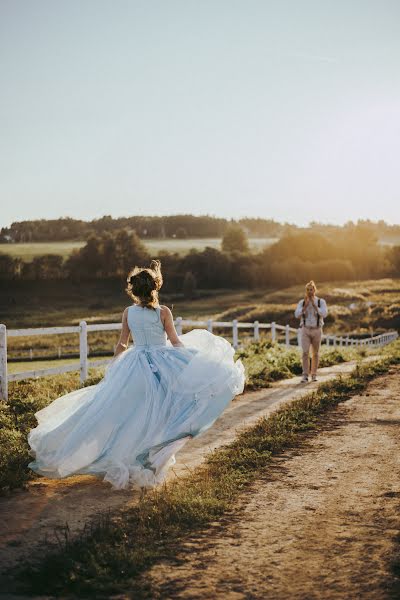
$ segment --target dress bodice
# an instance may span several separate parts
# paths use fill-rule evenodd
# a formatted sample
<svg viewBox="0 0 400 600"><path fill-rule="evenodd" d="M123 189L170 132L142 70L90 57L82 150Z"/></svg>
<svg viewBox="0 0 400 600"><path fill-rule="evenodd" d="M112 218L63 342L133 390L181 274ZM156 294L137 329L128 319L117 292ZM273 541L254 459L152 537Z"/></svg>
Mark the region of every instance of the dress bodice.
<svg viewBox="0 0 400 600"><path fill-rule="evenodd" d="M136 347L165 346L167 342L167 336L161 319L160 308L151 309L137 305L134 305L128 308L128 325L130 330Z"/></svg>

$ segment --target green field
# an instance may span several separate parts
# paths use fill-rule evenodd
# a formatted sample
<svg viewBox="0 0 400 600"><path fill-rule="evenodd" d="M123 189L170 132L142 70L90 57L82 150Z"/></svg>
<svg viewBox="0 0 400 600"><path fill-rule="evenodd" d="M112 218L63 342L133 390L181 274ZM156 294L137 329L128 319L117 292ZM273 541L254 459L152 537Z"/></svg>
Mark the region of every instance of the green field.
<svg viewBox="0 0 400 600"><path fill-rule="evenodd" d="M185 255L192 249L202 250L207 247L221 249L221 238L204 238L200 239L192 238L190 239L165 239L143 240L150 253L157 253L161 251L167 251L173 253L177 253L181 255ZM278 240L278 238L249 238L249 245L251 250L258 251L264 247L270 245Z"/></svg>
<svg viewBox="0 0 400 600"><path fill-rule="evenodd" d="M27 262L38 256L46 254L55 254L60 255L66 258L71 254L74 249L78 249L86 244L82 241L74 242L25 243L7 244L0 245L0 252L8 254L16 258L20 258ZM155 239L143 240L150 253L155 255L162 251L184 255L194 248L198 250L202 250L206 247L221 249L221 238L191 238L189 239ZM249 242L250 248L254 251L261 250L264 246L273 244L279 238L249 238Z"/></svg>
<svg viewBox="0 0 400 600"><path fill-rule="evenodd" d="M66 258L71 254L74 249L79 249L85 245L85 241L71 241L68 242L26 243L4 244L0 244L0 253L5 253L10 255L15 258L20 258L27 262L31 261L34 257L46 254L53 254L60 255ZM221 238L197 238L179 239L163 238L161 239L154 239L142 240L148 249L150 254L155 256L162 251L166 251L172 253L177 253L182 256L186 254L193 248L201 251L206 247L221 249ZM272 244L280 238L268 237L249 237L249 246L252 251L259 251L264 247ZM385 246L400 244L400 239L394 238L381 239L380 243Z"/></svg>
<svg viewBox="0 0 400 600"><path fill-rule="evenodd" d="M14 258L20 258L26 262L30 262L33 258L47 254L55 254L60 255L66 258L71 254L73 250L84 246L86 242L49 242L47 243L27 243L5 244L0 244L0 252L10 255Z"/></svg>
<svg viewBox="0 0 400 600"><path fill-rule="evenodd" d="M14 362L8 363L8 373L13 374L27 371L34 370L46 369L56 367L75 364L76 366L76 371L80 370L79 357L74 359L48 360L34 361ZM92 366L90 370L98 370L100 374L104 372L105 366L96 367ZM96 359L91 358L89 362L95 362Z"/></svg>

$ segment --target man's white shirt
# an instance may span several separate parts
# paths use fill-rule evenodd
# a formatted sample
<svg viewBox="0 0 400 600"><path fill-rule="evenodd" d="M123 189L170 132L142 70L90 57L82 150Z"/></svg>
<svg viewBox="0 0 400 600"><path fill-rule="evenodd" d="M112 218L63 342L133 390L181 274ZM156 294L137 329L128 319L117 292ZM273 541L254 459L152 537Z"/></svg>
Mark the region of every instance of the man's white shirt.
<svg viewBox="0 0 400 600"><path fill-rule="evenodd" d="M314 300L316 307L315 309L311 302L309 302L305 310L305 322L304 324L303 311L303 307L304 299L299 301L295 311L295 317L301 319L301 326L305 325L307 327L318 327L318 314L319 316L319 326L322 327L325 319L328 313L327 306L325 300L316 296L315 295ZM318 306L318 300L320 300L320 306Z"/></svg>

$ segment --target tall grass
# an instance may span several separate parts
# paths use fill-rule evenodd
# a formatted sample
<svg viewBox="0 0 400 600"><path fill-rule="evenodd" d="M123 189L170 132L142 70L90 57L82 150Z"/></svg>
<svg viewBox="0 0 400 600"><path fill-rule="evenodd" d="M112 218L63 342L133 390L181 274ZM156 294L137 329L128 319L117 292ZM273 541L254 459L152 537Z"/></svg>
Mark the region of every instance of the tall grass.
<svg viewBox="0 0 400 600"><path fill-rule="evenodd" d="M268 387L271 382L301 374L302 373L301 356L299 351L296 347L289 348L266 341L261 341L256 343L251 343L247 345L242 349L238 350L237 354L244 364L246 372L246 386L248 390ZM359 349L348 347L322 347L320 357L320 367L327 367L347 361L359 359L367 354L365 349Z"/></svg>
<svg viewBox="0 0 400 600"><path fill-rule="evenodd" d="M60 396L79 388L79 374L73 373L47 377L36 380L27 380L11 383L8 403L0 400L0 492L4 493L10 490L20 487L35 475L26 466L32 459L29 454L29 447L27 441L27 435L30 429L36 426L35 413L43 408ZM87 381L86 385L98 382L101 378L92 371L92 378Z"/></svg>

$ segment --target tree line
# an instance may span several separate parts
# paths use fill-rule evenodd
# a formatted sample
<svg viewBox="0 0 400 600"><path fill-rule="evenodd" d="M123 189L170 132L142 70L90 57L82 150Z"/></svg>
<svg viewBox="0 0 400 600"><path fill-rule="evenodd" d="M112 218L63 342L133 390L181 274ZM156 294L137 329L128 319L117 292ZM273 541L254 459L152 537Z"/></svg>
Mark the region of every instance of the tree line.
<svg viewBox="0 0 400 600"><path fill-rule="evenodd" d="M222 237L230 226L239 224L249 236L270 237L280 237L303 230L295 225L286 223L282 224L271 219L251 218L244 218L237 220L231 220L209 216L180 215L160 216L136 216L116 218L107 215L90 221L85 221L68 217L50 220L29 220L11 223L10 227L3 227L0 231L0 243L18 243L72 241L83 241L94 235L113 234L122 229L136 233L140 239L157 238L193 238ZM383 221L375 222L368 221L358 221L357 225L372 230L378 238L393 239L400 236L400 225L389 225ZM351 221L343 227L322 224L314 222L305 230L320 234L327 238L334 238L338 232L350 230L354 225Z"/></svg>
<svg viewBox="0 0 400 600"><path fill-rule="evenodd" d="M3 227L0 231L0 243L19 243L65 241L80 241L88 239L91 235L101 235L107 233L114 233L121 229L136 233L141 239L152 238L194 238L221 237L225 231L234 221L222 218L207 216L184 215L158 216L138 216L115 218L107 215L97 219L86 221L69 218L63 218L51 220L29 220L12 223L10 227ZM237 222L251 235L278 237L288 228L295 228L295 226L283 225L272 220L262 219L242 219Z"/></svg>
<svg viewBox="0 0 400 600"><path fill-rule="evenodd" d="M74 251L65 261L61 256L49 254L37 257L29 262L0 253L0 280L57 280L69 278L78 281L105 279L118 279L123 282L129 269L135 264L146 266L152 257L161 259L166 282L166 290L181 291L188 297L194 297L197 289L254 289L258 287L283 286L299 283L311 278L317 281L340 280L358 280L388 276L400 277L400 246L385 247L379 244L373 229L361 224L346 228L331 238L312 231L289 232L275 243L258 252L250 252L247 235L240 225L234 224L227 228L222 239L221 249L207 247L203 250L192 250L183 257L176 253L160 252L157 257L150 256L146 247L137 234L124 229L91 235L83 247Z"/></svg>

